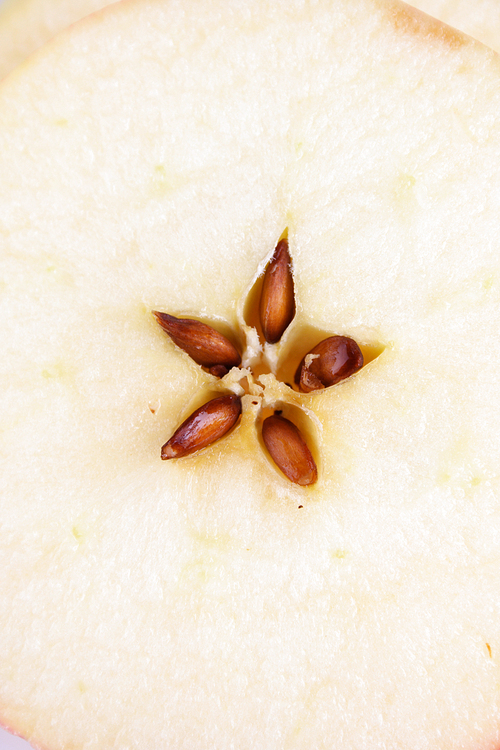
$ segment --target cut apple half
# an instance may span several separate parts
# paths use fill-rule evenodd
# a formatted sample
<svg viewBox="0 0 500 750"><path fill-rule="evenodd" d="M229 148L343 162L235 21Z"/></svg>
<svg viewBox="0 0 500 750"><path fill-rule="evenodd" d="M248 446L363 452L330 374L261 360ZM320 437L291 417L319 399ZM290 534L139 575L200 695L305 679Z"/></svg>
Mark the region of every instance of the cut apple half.
<svg viewBox="0 0 500 750"><path fill-rule="evenodd" d="M500 355L496 328L500 313L498 218L500 211L500 63L495 53L401 4L379 0L291 2L149 2L139 0L113 6L66 31L0 86L1 439L0 548L0 722L41 748L85 750L230 750L497 750L500 746ZM295 314L276 342L262 341L250 300L286 228L293 275ZM237 345L243 361L222 376L211 373L161 330L153 311L209 323ZM333 385L306 394L291 386L299 363L327 334L352 338L368 356L362 369ZM161 448L190 414L212 398L234 394L241 402L241 415L222 438L182 457L161 461ZM291 481L266 452L262 423L272 412L296 425L317 465L317 481L305 487Z"/></svg>

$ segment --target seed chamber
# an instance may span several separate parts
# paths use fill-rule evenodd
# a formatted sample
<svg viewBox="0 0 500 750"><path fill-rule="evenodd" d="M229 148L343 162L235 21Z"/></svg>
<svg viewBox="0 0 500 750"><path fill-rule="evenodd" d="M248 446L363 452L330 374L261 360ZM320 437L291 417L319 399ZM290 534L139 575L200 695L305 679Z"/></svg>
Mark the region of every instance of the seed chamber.
<svg viewBox="0 0 500 750"><path fill-rule="evenodd" d="M267 326L267 320L263 324L261 301L266 275L276 271L276 258L283 255L282 248L285 241L287 263L281 262L281 274L285 268L288 299L283 304L283 294L277 293L276 302L271 298L270 307L279 320L281 310L297 304L293 282L293 247L291 254L288 248L288 230L286 229L276 243L274 251L260 263L255 276L237 310L238 325L232 326L227 321L194 315L190 317L212 327L235 345L242 357L241 364L220 377L210 373L211 380L195 394L180 416L184 419L205 403L217 396L233 393L241 398L244 413L251 412L258 443L275 471L279 471L266 449L262 436L262 424L267 417L278 413L297 427L305 441L320 473L321 469L320 441L321 427L313 409L314 395L336 387L333 385L303 394L295 382L295 374L302 359L324 340L336 335L346 336L355 340L363 355L363 369L384 351L385 345L371 338L364 330L362 338L356 336L356 332L319 329L302 319L302 314L285 317L279 339L276 343L268 343L263 332ZM180 319L187 315L179 314Z"/></svg>
<svg viewBox="0 0 500 750"><path fill-rule="evenodd" d="M320 437L321 427L318 419L308 409L307 411L299 405L291 403L285 400L279 400L270 405L263 405L256 417L254 427L257 439L262 450L273 470L281 476L283 476L271 457L265 445L262 434L262 427L263 423L267 418L276 414L283 417L291 422L298 428L308 447L312 455L318 471L318 478L321 473Z"/></svg>

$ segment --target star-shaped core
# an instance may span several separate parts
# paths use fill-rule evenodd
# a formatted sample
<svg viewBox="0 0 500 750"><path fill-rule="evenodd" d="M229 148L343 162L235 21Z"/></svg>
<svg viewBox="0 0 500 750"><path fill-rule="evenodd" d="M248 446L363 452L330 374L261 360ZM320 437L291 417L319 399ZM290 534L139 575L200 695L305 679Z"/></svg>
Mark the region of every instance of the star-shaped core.
<svg viewBox="0 0 500 750"><path fill-rule="evenodd" d="M162 328L177 346L187 353L196 363L217 378L224 378L231 370L242 366L242 357L235 345L225 336L207 324L188 318L178 318L166 313L154 311L154 315ZM161 459L181 458L204 448L227 435L239 421L242 410L241 396L229 393L210 400L190 415L177 429L161 450ZM259 321L263 340L272 345L278 343L295 316L295 297L292 262L287 239L281 238L264 272L259 305ZM304 355L296 371L293 387L301 393L308 393L330 387L358 371L363 365L363 355L357 343L352 338L335 335L324 339ZM262 439L273 463L290 481L301 486L313 485L318 479L317 467L306 441L297 426L290 419L283 417L281 409L275 408L273 413L262 421ZM250 366L246 370L253 374Z"/></svg>

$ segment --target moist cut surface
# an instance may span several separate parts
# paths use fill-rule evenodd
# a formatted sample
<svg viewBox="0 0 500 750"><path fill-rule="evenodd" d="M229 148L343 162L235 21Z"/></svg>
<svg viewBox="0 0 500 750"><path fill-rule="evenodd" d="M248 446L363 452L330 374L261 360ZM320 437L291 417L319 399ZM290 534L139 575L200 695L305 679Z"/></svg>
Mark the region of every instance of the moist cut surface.
<svg viewBox="0 0 500 750"><path fill-rule="evenodd" d="M110 4L108 0L4 0L0 6L0 78L3 78L30 55L70 25ZM497 0L417 0L411 4L432 16L464 32L495 50L500 49L500 10Z"/></svg>
<svg viewBox="0 0 500 750"><path fill-rule="evenodd" d="M207 3L137 1L118 5L72 28L0 87L1 438L0 551L0 721L42 748L238 750L497 750L500 746L500 503L498 482L499 358L496 330L500 298L498 249L500 65L495 54L401 5L379 1ZM293 265L295 315L276 345L262 342L256 321L261 277L285 229ZM242 417L226 437L189 456L161 461L160 450L184 419L211 397L241 395ZM222 377L210 374L163 333L152 311L200 320L232 338L243 363ZM308 394L291 387L302 357L331 335L353 338L365 356L364 367L338 384ZM305 434L317 465L317 482L307 487L296 485L274 467L263 445L261 422L277 409Z"/></svg>

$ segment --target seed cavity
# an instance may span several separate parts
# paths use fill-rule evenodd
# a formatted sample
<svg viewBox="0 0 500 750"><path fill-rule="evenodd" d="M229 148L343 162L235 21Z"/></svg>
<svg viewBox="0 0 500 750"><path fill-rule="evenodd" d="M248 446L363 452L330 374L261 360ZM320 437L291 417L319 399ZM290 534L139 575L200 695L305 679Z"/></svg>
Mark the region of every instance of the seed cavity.
<svg viewBox="0 0 500 750"><path fill-rule="evenodd" d="M168 314L154 311L153 314L162 328L174 342L178 346L184 351L198 364L206 368L217 377L223 377L232 367L239 366L241 362L240 353L228 338L210 326L197 320L186 318L177 318Z"/></svg>
<svg viewBox="0 0 500 750"><path fill-rule="evenodd" d="M243 311L244 324L240 333L246 337L246 345L243 349L243 368L241 353L232 342L244 340L227 331L229 338L212 327L196 319L175 317L167 313L153 312L156 320L172 341L216 379L229 377L217 387L218 395L205 402L185 420L161 449L161 458L165 460L187 456L202 449L227 435L239 420L242 412L242 395L248 394L255 399L269 389L260 409L252 409L248 417L254 420L259 443L279 471L293 483L305 487L317 482L321 457L316 449L316 439L308 421L315 414L306 412L305 400L297 393L288 393L276 387L275 379L302 394L327 388L352 375L383 352L384 346L374 343L358 345L356 341L345 336L332 335L305 322L293 326L280 347L266 347L263 342L273 345L279 342L295 317L296 307L292 264L286 229L276 246L272 257L249 291ZM223 385L234 388L240 395L219 395ZM260 402L251 399L251 405L256 408ZM234 366L242 369L227 375ZM190 409L202 402L197 398ZM206 392L203 399L211 398Z"/></svg>
<svg viewBox="0 0 500 750"><path fill-rule="evenodd" d="M262 428L262 438L271 458L283 474L292 482L301 486L309 486L315 483L318 477L317 468L311 453L299 429L289 420L277 413L276 413L263 421Z"/></svg>
<svg viewBox="0 0 500 750"><path fill-rule="evenodd" d="M148 402L148 406L151 413L151 414L155 415L159 409L161 405L160 399L156 399L158 400Z"/></svg>
<svg viewBox="0 0 500 750"><path fill-rule="evenodd" d="M353 339L343 336L332 336L322 341L309 352L301 361L295 375L295 382L301 392L307 393L326 388L335 384L357 372L363 365L363 355L358 345Z"/></svg>
<svg viewBox="0 0 500 750"><path fill-rule="evenodd" d="M233 394L217 397L209 401L191 414L179 427L161 449L161 458L165 460L187 456L213 443L226 435L236 424L241 414L242 406L240 397Z"/></svg>
<svg viewBox="0 0 500 750"><path fill-rule="evenodd" d="M265 271L259 307L261 328L264 337L267 342L273 344L278 342L295 316L295 300L291 258L289 252L287 239L281 239L278 243L272 258Z"/></svg>

